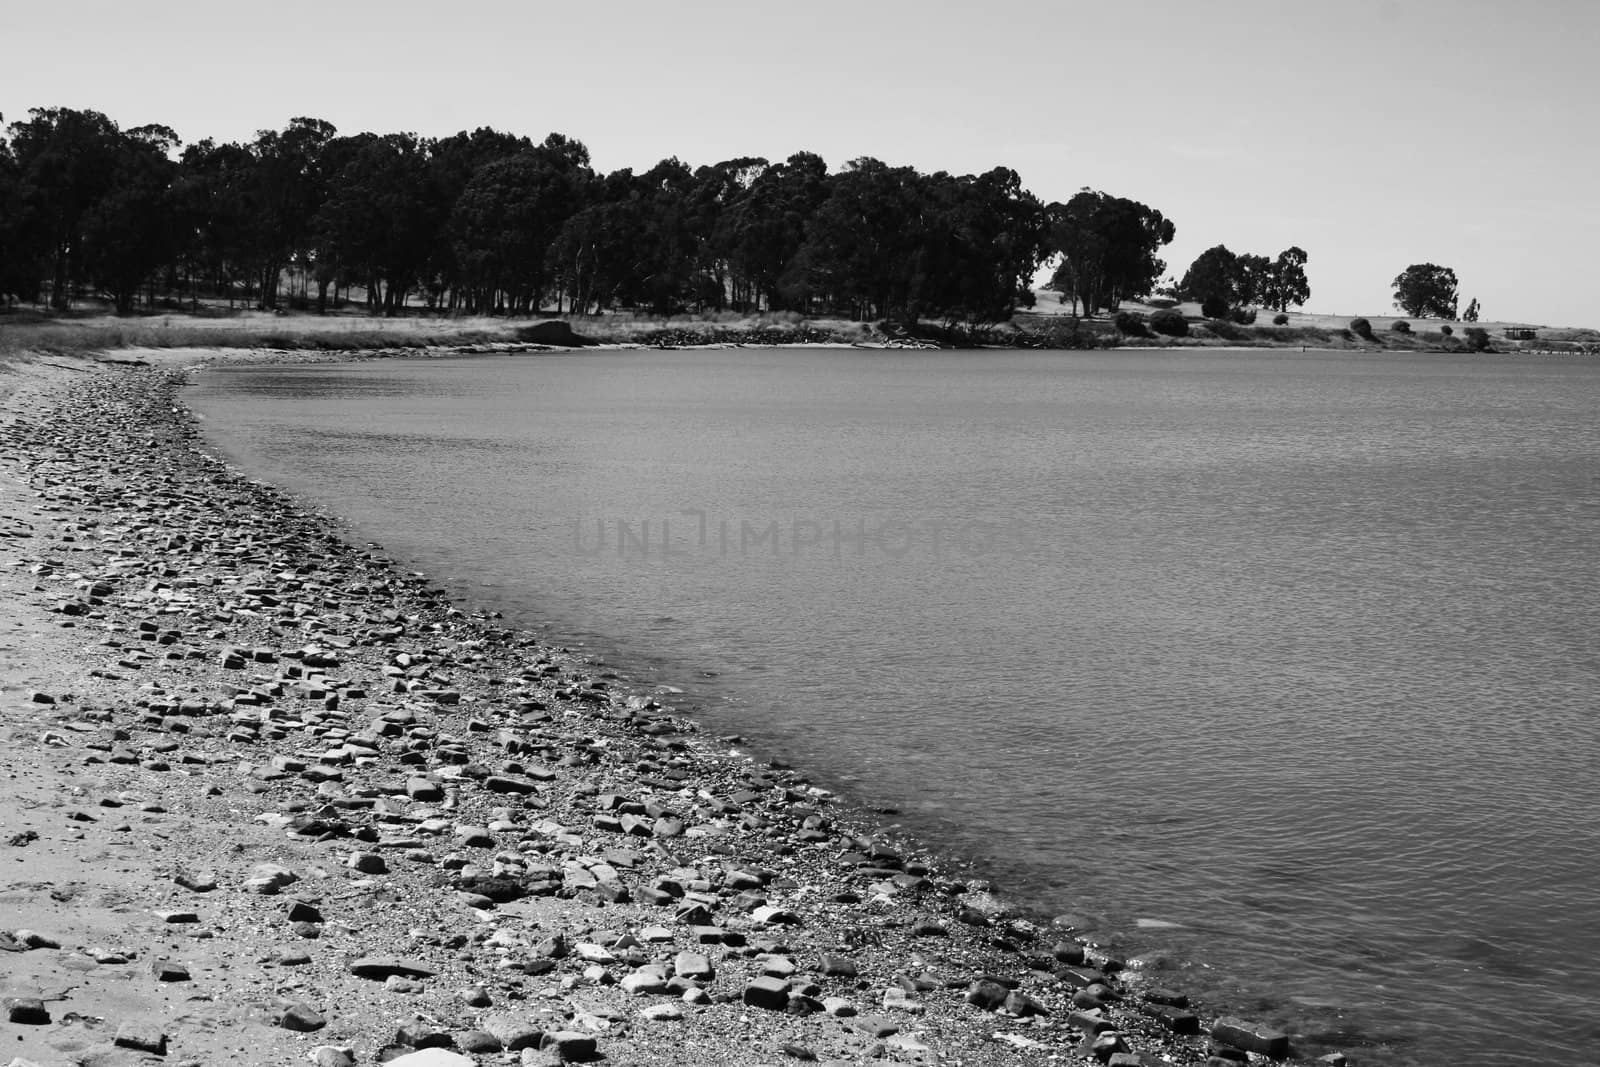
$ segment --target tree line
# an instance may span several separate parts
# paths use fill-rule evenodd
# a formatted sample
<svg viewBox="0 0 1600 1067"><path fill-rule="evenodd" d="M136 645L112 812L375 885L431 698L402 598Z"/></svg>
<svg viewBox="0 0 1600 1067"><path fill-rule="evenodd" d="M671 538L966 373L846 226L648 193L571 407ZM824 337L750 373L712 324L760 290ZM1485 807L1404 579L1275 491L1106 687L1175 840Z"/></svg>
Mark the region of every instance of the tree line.
<svg viewBox="0 0 1600 1067"><path fill-rule="evenodd" d="M1086 189L1066 204L1040 202L1005 166L977 175L930 174L861 157L832 172L819 156L803 151L776 162L749 156L694 168L672 157L644 171L596 172L584 143L555 132L541 141L484 127L437 140L404 133L342 135L327 121L301 117L244 143L182 142L175 130L158 124L124 129L98 111L40 107L0 136L0 298L67 308L83 293L104 297L119 311L226 296L272 310L287 304L320 310L355 293L376 314L393 314L417 301L440 312L583 315L625 306L664 314L686 310L793 311L868 319L941 319L953 324L998 322L1032 301L1031 278L1051 256L1063 257L1062 284L1089 313L1150 292L1166 267L1157 252L1175 236L1173 224L1149 206Z"/></svg>
<svg viewBox="0 0 1600 1067"><path fill-rule="evenodd" d="M1258 306L1285 313L1291 305L1302 305L1310 298L1310 287L1305 271L1308 254L1296 245L1283 251L1274 258L1248 253L1236 254L1222 244L1201 253L1174 289L1176 298L1202 302L1202 312L1211 318L1224 318L1243 309Z"/></svg>
<svg viewBox="0 0 1600 1067"><path fill-rule="evenodd" d="M696 167L670 157L643 171L596 172L584 143L556 132L539 141L486 127L433 140L406 133L340 135L330 122L302 117L241 143L183 142L170 126L123 127L97 111L39 107L0 134L0 300L45 303L64 311L83 293L106 298L120 311L222 298L271 309L286 305L322 311L355 295L375 314L393 314L418 303L441 313L586 315L624 307L664 314L686 311L769 311L973 325L996 322L1033 303L1032 279L1046 262L1058 263L1052 281L1075 313L1094 314L1155 292L1239 308L1257 303L1280 310L1309 299L1304 250L1292 247L1273 260L1214 247L1202 255L1177 286L1158 286L1176 226L1154 207L1086 187L1065 203L1041 202L1004 166L976 175L928 174L863 156L832 172L820 156L800 151L779 162L748 156Z"/></svg>

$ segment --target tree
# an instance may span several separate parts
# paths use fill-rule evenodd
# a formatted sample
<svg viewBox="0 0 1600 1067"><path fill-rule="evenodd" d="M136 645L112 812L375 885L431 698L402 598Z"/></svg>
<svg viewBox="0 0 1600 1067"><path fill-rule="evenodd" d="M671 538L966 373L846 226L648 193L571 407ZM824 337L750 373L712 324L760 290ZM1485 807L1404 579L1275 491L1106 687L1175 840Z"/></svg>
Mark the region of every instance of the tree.
<svg viewBox="0 0 1600 1067"><path fill-rule="evenodd" d="M845 310L855 318L914 318L913 279L916 272L924 204L924 177L910 167L891 167L878 160L866 157L851 161L842 172L829 179L829 195L808 221L805 240L782 281L790 298L805 303L815 302Z"/></svg>
<svg viewBox="0 0 1600 1067"><path fill-rule="evenodd" d="M1412 264L1392 281L1395 307L1414 317L1455 319L1457 308L1457 279L1453 270L1429 263Z"/></svg>
<svg viewBox="0 0 1600 1067"><path fill-rule="evenodd" d="M260 131L251 147L255 161L249 193L254 234L254 265L259 274L261 305L269 310L277 307L280 278L285 266L309 267L313 232L313 220L330 191L322 157L337 131L331 123L309 117L292 118L283 131Z"/></svg>
<svg viewBox="0 0 1600 1067"><path fill-rule="evenodd" d="M197 299L197 274L213 291L226 291L231 304L235 281L254 276L245 269L252 255L254 225L249 190L254 181L255 158L247 147L236 143L219 145L208 139L186 146L180 158L180 172L176 193L179 214L186 237L181 249L189 277L191 297Z"/></svg>
<svg viewBox="0 0 1600 1067"><path fill-rule="evenodd" d="M1287 311L1290 305L1301 306L1310 298L1310 287L1304 268L1308 258L1307 253L1296 245L1278 254L1268 270L1266 282L1259 296L1260 302L1268 308L1282 313Z"/></svg>
<svg viewBox="0 0 1600 1067"><path fill-rule="evenodd" d="M1085 314L1116 307L1121 300L1148 296L1167 266L1156 253L1175 238L1175 226L1158 211L1141 203L1084 188L1064 205L1053 204L1047 209L1051 227L1050 248L1063 256L1051 286L1072 299L1074 314L1081 299Z"/></svg>
<svg viewBox="0 0 1600 1067"><path fill-rule="evenodd" d="M31 301L38 299L44 242L38 239L36 221L26 210L21 170L8 141L0 136L0 300L22 299Z"/></svg>
<svg viewBox="0 0 1600 1067"><path fill-rule="evenodd" d="M1241 253L1238 257L1238 290L1235 308L1251 307L1264 302L1265 295L1271 285L1272 262L1262 255L1247 253Z"/></svg>
<svg viewBox="0 0 1600 1067"><path fill-rule="evenodd" d="M1241 306L1246 288L1245 271L1238 257L1225 246L1219 244L1201 253L1182 278L1177 287L1181 299L1223 304L1225 309Z"/></svg>
<svg viewBox="0 0 1600 1067"><path fill-rule="evenodd" d="M1475 297L1470 301L1468 306L1462 315L1462 320L1468 322L1475 323L1479 321L1480 315L1480 308L1479 303Z"/></svg>
<svg viewBox="0 0 1600 1067"><path fill-rule="evenodd" d="M72 287L83 278L84 227L91 212L112 189L122 135L115 123L99 112L36 108L30 110L30 120L12 124L10 130L22 211L31 219L33 251L46 266L51 281L50 304L59 311L70 307Z"/></svg>
<svg viewBox="0 0 1600 1067"><path fill-rule="evenodd" d="M329 142L326 152L343 163L315 220L316 260L366 285L369 309L375 314L393 315L404 307L408 291L417 284L443 229L443 212L432 192L425 145L412 134L362 134Z"/></svg>
<svg viewBox="0 0 1600 1067"><path fill-rule="evenodd" d="M179 245L177 200L174 188L177 166L170 157L180 142L175 132L165 126L147 126L128 131L119 138L110 188L83 216L83 270L98 288L111 294L118 314L130 314L143 284L174 261Z"/></svg>
<svg viewBox="0 0 1600 1067"><path fill-rule="evenodd" d="M822 158L808 151L792 154L785 162L767 167L720 219L718 241L726 247L735 291L735 303L760 308L764 296L769 309L786 308L786 294L780 287L781 279L803 245L808 222L829 194L828 167Z"/></svg>
<svg viewBox="0 0 1600 1067"><path fill-rule="evenodd" d="M454 261L468 290L467 308L483 312L506 310L527 312L538 309L547 282L546 253L568 219L580 209L583 190L589 176L587 166L571 148L582 144L564 139L558 144L538 147L479 166L455 201L449 227Z"/></svg>
<svg viewBox="0 0 1600 1067"><path fill-rule="evenodd" d="M941 172L926 180L922 238L912 282L914 303L923 315L943 318L947 325L964 324L969 330L1010 318L1039 265L1048 254L1049 232L1044 206L1021 186L1019 175L1007 168L996 168L982 175L954 177Z"/></svg>

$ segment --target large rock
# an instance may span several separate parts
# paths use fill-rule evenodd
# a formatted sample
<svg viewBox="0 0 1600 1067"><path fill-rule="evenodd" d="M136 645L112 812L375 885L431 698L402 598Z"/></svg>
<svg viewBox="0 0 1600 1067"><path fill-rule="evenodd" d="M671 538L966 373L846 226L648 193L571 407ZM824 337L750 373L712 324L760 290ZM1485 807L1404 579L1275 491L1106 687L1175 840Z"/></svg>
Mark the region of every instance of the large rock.
<svg viewBox="0 0 1600 1067"><path fill-rule="evenodd" d="M703 954L685 951L678 953L674 959L673 969L676 976L697 981L706 981L715 978L715 969L709 957Z"/></svg>
<svg viewBox="0 0 1600 1067"><path fill-rule="evenodd" d="M531 1017L509 1013L493 1013L480 1020L481 1028L499 1040L506 1052L516 1052L529 1048L538 1049L545 1031L538 1021Z"/></svg>
<svg viewBox="0 0 1600 1067"><path fill-rule="evenodd" d="M37 998L6 998L3 1003L9 1023L23 1025L48 1025L51 1021L51 1017L43 1001Z"/></svg>
<svg viewBox="0 0 1600 1067"><path fill-rule="evenodd" d="M562 1062L581 1062L595 1059L598 1055L597 1042L594 1036L580 1032L563 1030L546 1035L542 1048L555 1054L556 1058Z"/></svg>
<svg viewBox="0 0 1600 1067"><path fill-rule="evenodd" d="M763 976L752 980L743 991L742 999L744 1004L776 1011L786 1011L789 998L789 982L782 978Z"/></svg>
<svg viewBox="0 0 1600 1067"><path fill-rule="evenodd" d="M1251 1023L1235 1017L1224 1017L1218 1019L1212 1027L1211 1036L1220 1042L1245 1051L1262 1054L1272 1058L1285 1058L1289 1052L1289 1037L1281 1031Z"/></svg>
<svg viewBox="0 0 1600 1067"><path fill-rule="evenodd" d="M119 1047L161 1056L166 1055L167 1037L158 1024L138 1021L129 1021L119 1025L114 1038L114 1044Z"/></svg>
<svg viewBox="0 0 1600 1067"><path fill-rule="evenodd" d="M386 1067L476 1067L477 1061L471 1057L441 1048L430 1048L406 1054L386 1061Z"/></svg>
<svg viewBox="0 0 1600 1067"><path fill-rule="evenodd" d="M994 1011L1005 1003L1009 990L1004 986L991 980L979 980L972 983L965 997L966 1002L987 1011Z"/></svg>
<svg viewBox="0 0 1600 1067"><path fill-rule="evenodd" d="M517 329L516 334L519 341L562 347L582 347L597 344L594 340L586 338L574 332L570 323L562 320L547 320Z"/></svg>
<svg viewBox="0 0 1600 1067"><path fill-rule="evenodd" d="M315 1032L326 1026L326 1020L324 1016L306 1003L293 1003L284 1007L277 1017L277 1025L285 1029L298 1032Z"/></svg>
<svg viewBox="0 0 1600 1067"><path fill-rule="evenodd" d="M368 956L352 961L348 966L349 973L359 977L376 980L383 980L396 975L409 978L429 978L437 974L434 970L419 961L387 956Z"/></svg>

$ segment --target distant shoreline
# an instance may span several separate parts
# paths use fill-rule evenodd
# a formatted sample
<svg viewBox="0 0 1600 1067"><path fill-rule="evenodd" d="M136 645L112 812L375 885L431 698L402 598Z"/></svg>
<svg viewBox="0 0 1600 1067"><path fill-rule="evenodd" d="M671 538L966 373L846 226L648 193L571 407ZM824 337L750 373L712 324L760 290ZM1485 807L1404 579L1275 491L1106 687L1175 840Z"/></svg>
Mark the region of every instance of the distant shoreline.
<svg viewBox="0 0 1600 1067"><path fill-rule="evenodd" d="M872 323L786 314L658 317L622 315L570 319L460 318L412 314L387 319L358 314L273 313L256 311L175 312L122 317L100 313L54 315L28 310L0 311L0 358L31 352L76 355L143 349L238 349L289 352L353 353L445 348L466 351L543 350L588 347L680 348L701 346L782 347L832 345L859 348L1014 348L1070 350L1203 348L1302 349L1446 352L1470 350L1465 331L1476 326L1486 333L1489 352L1600 355L1600 330L1538 327L1504 321L1473 324L1370 316L1370 334L1356 334L1345 317L1289 312L1285 325L1241 324L1205 319L1186 305L1180 305L1188 335L1167 337L1148 330L1149 317L1163 308L1126 302L1118 315L1079 319L1042 300L1036 310L1019 312L1009 322L984 326ZM1532 331L1532 339L1509 338L1508 331ZM1118 319L1145 334L1120 330Z"/></svg>

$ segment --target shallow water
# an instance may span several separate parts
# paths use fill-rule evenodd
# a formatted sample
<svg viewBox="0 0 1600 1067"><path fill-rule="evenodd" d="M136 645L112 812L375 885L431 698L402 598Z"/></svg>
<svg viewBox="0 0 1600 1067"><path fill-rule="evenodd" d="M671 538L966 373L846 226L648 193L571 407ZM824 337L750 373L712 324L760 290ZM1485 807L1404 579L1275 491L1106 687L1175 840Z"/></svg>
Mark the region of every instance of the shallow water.
<svg viewBox="0 0 1600 1067"><path fill-rule="evenodd" d="M720 732L738 732L955 848L1039 908L1078 915L1100 939L1173 970L1160 980L1383 1063L1591 1062L1600 987L1600 777L1593 760L1600 675L1600 573L1594 560L1600 500L1600 365L1569 359L1330 353L909 353L721 350L584 354L216 369L188 393L215 442L259 475L303 494L480 603L601 648L637 683L677 689Z"/></svg>

